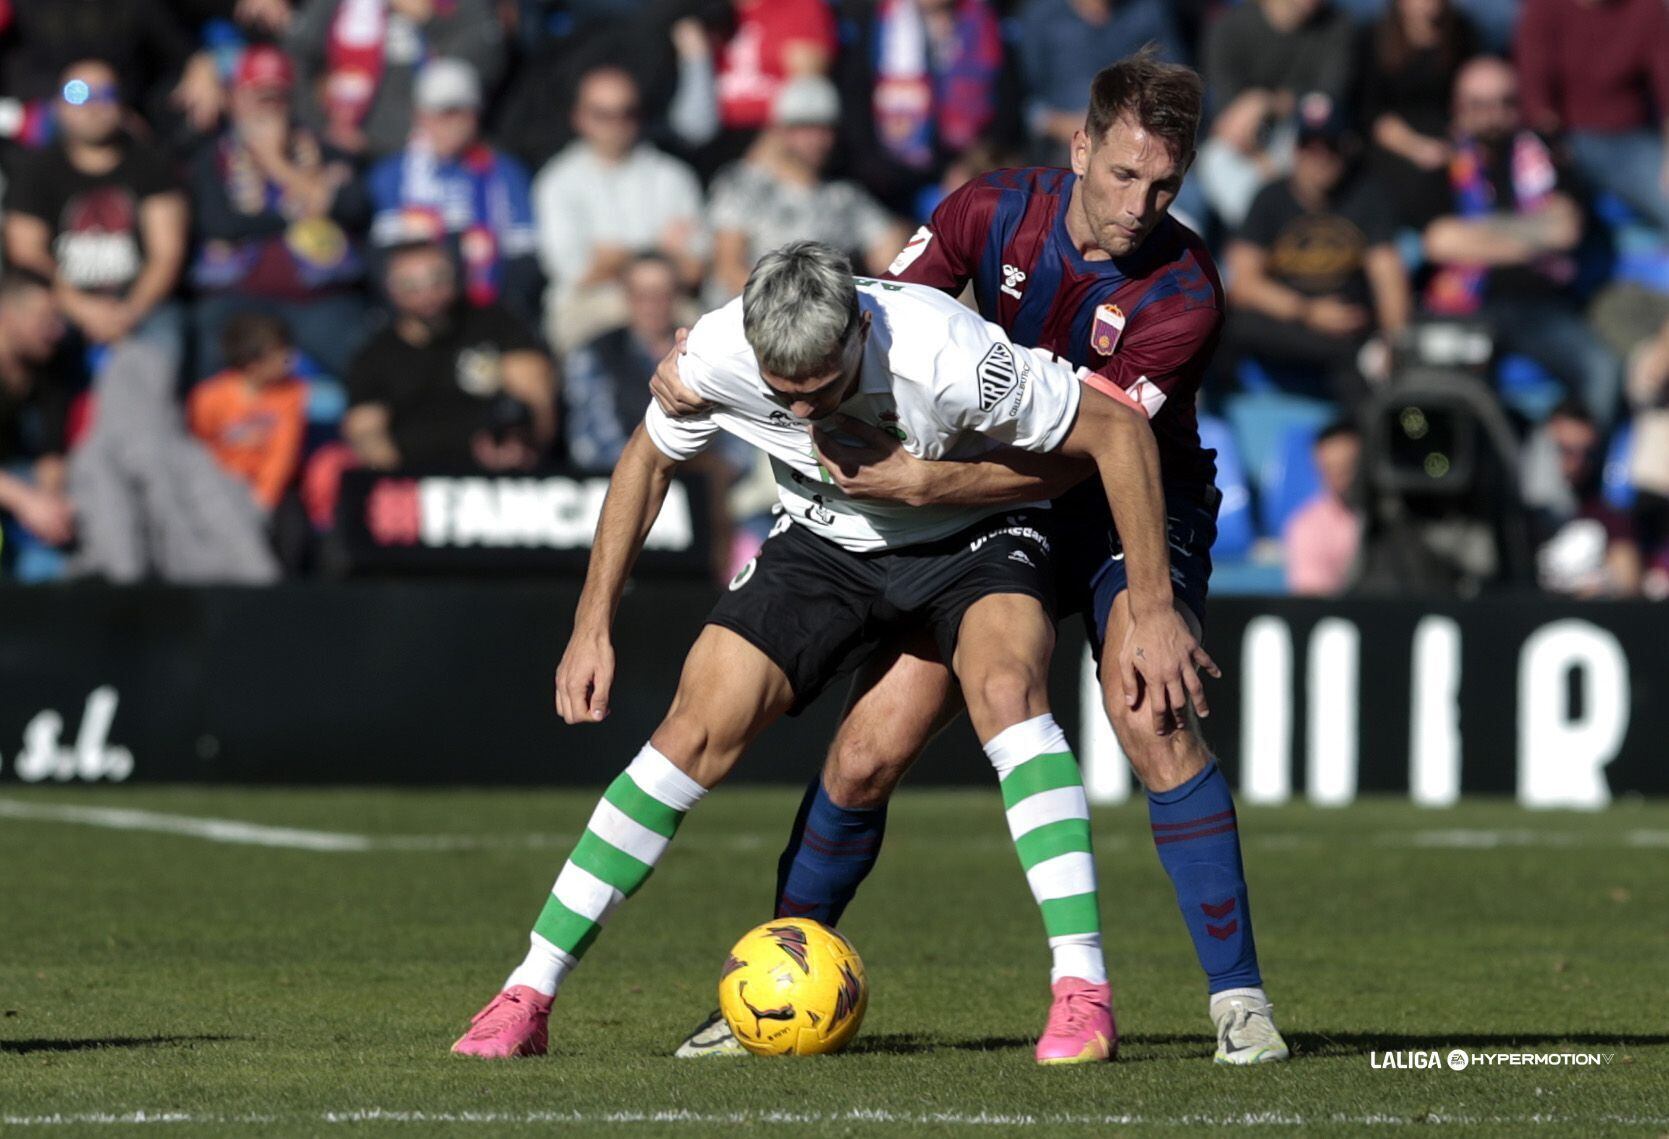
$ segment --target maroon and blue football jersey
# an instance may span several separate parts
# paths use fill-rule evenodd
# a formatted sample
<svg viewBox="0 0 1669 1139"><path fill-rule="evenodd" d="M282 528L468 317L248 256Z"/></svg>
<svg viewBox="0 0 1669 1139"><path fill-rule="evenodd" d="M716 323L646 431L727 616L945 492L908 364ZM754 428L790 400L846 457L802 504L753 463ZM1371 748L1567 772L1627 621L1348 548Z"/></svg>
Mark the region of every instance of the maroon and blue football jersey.
<svg viewBox="0 0 1669 1139"><path fill-rule="evenodd" d="M1159 449L1164 480L1171 489L1200 494L1215 478L1215 452L1200 446L1195 398L1219 337L1224 317L1223 289L1214 263L1199 236L1167 215L1129 256L1086 261L1068 235L1065 213L1077 175L1065 168L1034 167L996 171L975 179L947 197L904 247L888 272L894 278L958 293L971 282L980 314L1004 327L1016 342L1045 349L1094 373L1085 381L1104 389L1112 385L1142 405L1150 417Z"/></svg>

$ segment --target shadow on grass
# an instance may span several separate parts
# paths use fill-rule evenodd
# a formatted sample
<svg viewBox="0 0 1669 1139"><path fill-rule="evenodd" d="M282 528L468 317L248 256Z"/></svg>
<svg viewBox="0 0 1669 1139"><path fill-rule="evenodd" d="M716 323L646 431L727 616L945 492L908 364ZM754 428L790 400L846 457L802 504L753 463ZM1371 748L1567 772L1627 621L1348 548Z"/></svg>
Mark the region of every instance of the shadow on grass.
<svg viewBox="0 0 1669 1139"><path fill-rule="evenodd" d="M0 1053L19 1054L87 1051L109 1048L150 1048L241 1040L250 1038L221 1035L158 1035L147 1037L124 1037L0 1040Z"/></svg>
<svg viewBox="0 0 1669 1139"><path fill-rule="evenodd" d="M951 1039L912 1033L892 1033L861 1036L846 1051L852 1054L915 1054L939 1051L992 1051L1023 1047L1029 1048L1035 1044L1035 1039L1024 1037L990 1037Z"/></svg>
<svg viewBox="0 0 1669 1139"><path fill-rule="evenodd" d="M1572 1049L1624 1050L1628 1048L1669 1045L1669 1034L1543 1033L1463 1033L1405 1034L1297 1031L1285 1033L1296 1059L1396 1051L1433 1051L1458 1047L1481 1051L1499 1051L1557 1046ZM991 1051L1032 1048L1034 1037L1002 1036L952 1039L910 1032L861 1036L847 1051L852 1054L920 1054L941 1051ZM1215 1041L1206 1034L1138 1034L1121 1036L1119 1062L1143 1062L1211 1056Z"/></svg>

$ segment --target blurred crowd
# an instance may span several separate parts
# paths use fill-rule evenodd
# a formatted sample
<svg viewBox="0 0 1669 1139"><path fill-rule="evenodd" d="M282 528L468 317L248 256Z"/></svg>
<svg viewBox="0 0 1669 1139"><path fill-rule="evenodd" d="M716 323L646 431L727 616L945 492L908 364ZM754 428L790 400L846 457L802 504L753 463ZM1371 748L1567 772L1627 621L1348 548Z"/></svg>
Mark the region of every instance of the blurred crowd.
<svg viewBox="0 0 1669 1139"><path fill-rule="evenodd" d="M261 582L322 571L344 470L609 471L649 399L646 378L682 323L738 294L757 256L791 238L825 239L877 274L954 187L1001 166L1064 162L1097 69L1147 44L1203 73L1211 106L1176 214L1208 239L1224 273L1230 312L1201 418L1226 490L1218 563L1311 595L1417 574L1375 541L1407 520L1387 505L1397 480L1367 468L1448 422L1398 403L1389 443L1380 428L1396 376L1439 362L1478 391L1466 430L1498 451L1509 477L1472 479L1475 518L1509 500L1538 584L1572 596L1666 595L1669 582L1669 0L278 0L0 0L0 563L7 578ZM745 450L710 457L739 545L770 501Z"/></svg>

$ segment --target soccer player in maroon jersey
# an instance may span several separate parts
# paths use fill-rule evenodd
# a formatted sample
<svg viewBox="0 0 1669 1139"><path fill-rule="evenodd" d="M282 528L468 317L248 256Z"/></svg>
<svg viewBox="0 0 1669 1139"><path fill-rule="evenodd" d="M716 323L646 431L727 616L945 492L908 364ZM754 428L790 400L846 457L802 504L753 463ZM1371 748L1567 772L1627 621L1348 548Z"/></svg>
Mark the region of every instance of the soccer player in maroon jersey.
<svg viewBox="0 0 1669 1139"><path fill-rule="evenodd" d="M1022 343L1041 347L1092 370L1084 382L1125 391L1147 410L1159 444L1167 497L1175 604L1196 630L1203 617L1218 504L1213 453L1200 445L1194 399L1223 325L1223 291L1204 242L1167 214L1191 163L1204 92L1197 74L1144 52L1109 65L1092 82L1087 120L1072 146L1072 167L1005 170L982 176L949 196L894 260L889 275L956 293L971 284L979 310ZM923 504L1057 501L1063 610L1077 597L1099 654L1106 711L1126 755L1147 790L1154 841L1206 975L1219 1063L1251 1064L1289 1057L1262 990L1231 792L1187 710L1187 692L1134 692L1100 649L1123 644L1133 624L1119 540L1103 510L1074 489L1090 472L1052 458L1005 451L979 462L922 463L883 433L849 421L815 437L826 468L847 494ZM888 796L926 743L959 709L950 673L924 641L877 655L859 675L824 770L808 791L779 868L778 911L835 923L878 856ZM722 1018L698 1028L680 1055L728 1051ZM655 393L667 410L689 412L700 406L675 389L675 369L660 371Z"/></svg>

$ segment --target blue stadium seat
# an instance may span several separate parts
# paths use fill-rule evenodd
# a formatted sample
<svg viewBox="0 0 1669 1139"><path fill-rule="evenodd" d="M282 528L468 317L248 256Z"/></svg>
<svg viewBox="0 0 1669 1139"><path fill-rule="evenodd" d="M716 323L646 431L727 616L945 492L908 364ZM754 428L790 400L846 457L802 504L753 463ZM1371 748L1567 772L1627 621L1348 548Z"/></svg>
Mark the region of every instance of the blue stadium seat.
<svg viewBox="0 0 1669 1139"><path fill-rule="evenodd" d="M1313 447L1318 427L1308 423L1295 423L1286 428L1273 455L1260 474L1260 493L1259 504L1266 531L1274 536L1282 533L1288 518L1322 488L1321 476L1313 458Z"/></svg>
<svg viewBox="0 0 1669 1139"><path fill-rule="evenodd" d="M1337 408L1332 402L1277 392L1247 392L1229 397L1225 402L1226 416L1232 428L1244 469L1252 479L1254 492L1261 508L1265 486L1272 481L1271 474L1281 475L1284 439L1289 429L1296 427L1307 429L1311 435L1339 415ZM1279 530L1271 528L1269 517L1261 517L1259 530L1261 534L1275 536Z"/></svg>
<svg viewBox="0 0 1669 1139"><path fill-rule="evenodd" d="M1532 422L1539 422L1567 395L1564 386L1541 365L1528 357L1508 354L1499 361L1496 368L1497 385L1502 401Z"/></svg>
<svg viewBox="0 0 1669 1139"><path fill-rule="evenodd" d="M1198 419L1202 445L1217 452L1217 485L1223 496L1218 518L1218 536L1213 548L1214 559L1234 560L1245 556L1250 550L1256 536L1252 508L1252 498L1242 461L1229 424L1223 419L1203 415Z"/></svg>
<svg viewBox="0 0 1669 1139"><path fill-rule="evenodd" d="M1633 507L1636 489L1629 478L1628 467L1633 438L1633 422L1624 422L1613 433L1605 458L1602 478L1604 497L1609 504L1618 510L1627 511Z"/></svg>

